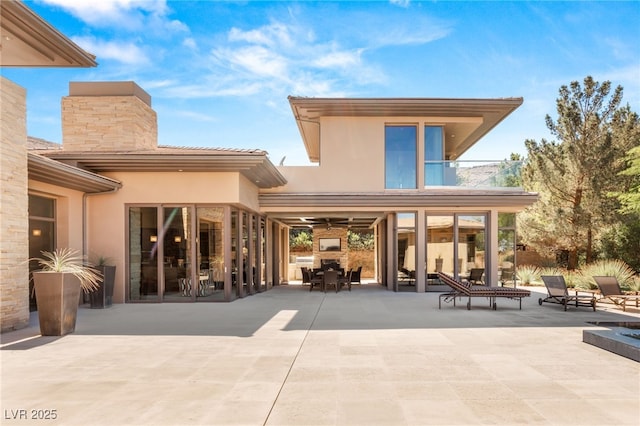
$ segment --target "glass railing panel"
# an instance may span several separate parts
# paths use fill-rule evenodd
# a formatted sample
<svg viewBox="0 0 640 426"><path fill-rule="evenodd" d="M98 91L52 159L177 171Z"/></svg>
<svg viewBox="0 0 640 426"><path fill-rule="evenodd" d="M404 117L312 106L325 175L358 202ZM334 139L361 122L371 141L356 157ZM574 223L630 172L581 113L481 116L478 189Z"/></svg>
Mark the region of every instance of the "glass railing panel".
<svg viewBox="0 0 640 426"><path fill-rule="evenodd" d="M512 187L519 188L522 186L521 175L522 161L494 161L460 160L458 161L425 161L424 165L425 177L425 187L442 186L450 186L470 188L501 188Z"/></svg>

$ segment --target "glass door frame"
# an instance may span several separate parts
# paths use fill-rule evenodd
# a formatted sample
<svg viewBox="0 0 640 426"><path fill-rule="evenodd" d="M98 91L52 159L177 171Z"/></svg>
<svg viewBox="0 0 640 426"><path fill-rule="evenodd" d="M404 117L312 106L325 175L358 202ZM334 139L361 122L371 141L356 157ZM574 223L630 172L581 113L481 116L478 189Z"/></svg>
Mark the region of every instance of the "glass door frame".
<svg viewBox="0 0 640 426"><path fill-rule="evenodd" d="M484 221L483 231L485 236L484 241L484 250L485 256L483 268L487 271L489 236L490 229L489 222L489 212L485 211L460 211L456 212L446 211L425 211L425 248L425 261L427 263L430 255L428 246L429 242L428 235L428 229L429 217L444 216L449 216L453 218L453 227L452 231L453 235L453 257L451 260L453 263L453 272L456 279L460 279L461 270L461 266L457 260L460 259L460 249L458 245L462 243L459 241L460 235L459 218L467 216L479 216L483 217ZM475 267L481 267L477 265ZM428 264L427 269L428 272Z"/></svg>

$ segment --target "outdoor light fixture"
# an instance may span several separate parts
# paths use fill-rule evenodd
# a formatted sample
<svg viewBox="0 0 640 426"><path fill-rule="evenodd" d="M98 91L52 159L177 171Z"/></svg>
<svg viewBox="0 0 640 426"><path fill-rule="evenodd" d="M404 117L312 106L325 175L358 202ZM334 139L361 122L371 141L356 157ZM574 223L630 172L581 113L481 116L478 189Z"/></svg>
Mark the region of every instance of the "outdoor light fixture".
<svg viewBox="0 0 640 426"><path fill-rule="evenodd" d="M157 235L151 235L150 238L150 242L157 242L158 240L158 239Z"/></svg>
<svg viewBox="0 0 640 426"><path fill-rule="evenodd" d="M174 242L179 243L181 243L182 239L181 236L175 236L174 238Z"/></svg>

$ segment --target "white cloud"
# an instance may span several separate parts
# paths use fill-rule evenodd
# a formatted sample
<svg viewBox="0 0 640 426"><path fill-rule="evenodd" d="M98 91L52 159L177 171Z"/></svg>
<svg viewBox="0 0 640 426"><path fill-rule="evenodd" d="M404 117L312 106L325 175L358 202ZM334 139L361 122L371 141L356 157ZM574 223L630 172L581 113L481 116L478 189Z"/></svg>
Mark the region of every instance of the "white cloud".
<svg viewBox="0 0 640 426"><path fill-rule="evenodd" d="M410 5L410 0L389 0L389 2L393 5L395 5L406 8L407 7Z"/></svg>
<svg viewBox="0 0 640 426"><path fill-rule="evenodd" d="M188 37L183 40L182 45L187 48L193 50L197 50L198 48L197 44L194 38Z"/></svg>
<svg viewBox="0 0 640 426"><path fill-rule="evenodd" d="M106 41L98 40L93 37L73 37L72 40L84 49L96 55L99 61L102 59L111 59L129 65L141 65L149 63L149 59L142 49L130 42L126 42Z"/></svg>
<svg viewBox="0 0 640 426"><path fill-rule="evenodd" d="M258 44L272 47L277 46L285 48L292 47L294 44L292 36L292 28L284 24L277 22L270 24L271 25L260 27L262 28L247 31L243 31L235 27L230 30L228 38L231 42L240 41L244 41L253 44Z"/></svg>
<svg viewBox="0 0 640 426"><path fill-rule="evenodd" d="M320 68L343 68L357 66L361 65L361 54L362 50L356 50L358 51L349 52L345 51L329 52L313 60L312 64Z"/></svg>
<svg viewBox="0 0 640 426"><path fill-rule="evenodd" d="M177 116L196 121L205 122L213 122L218 121L217 118L211 115L205 114L199 112L179 110L175 111L170 112Z"/></svg>
<svg viewBox="0 0 640 426"><path fill-rule="evenodd" d="M158 96L163 97L183 99L193 99L217 97L225 97L229 96L234 97L250 96L260 92L263 89L261 84L254 82L241 81L227 82L220 80L212 83L208 81L200 84L182 85L174 85L156 93Z"/></svg>
<svg viewBox="0 0 640 426"><path fill-rule="evenodd" d="M43 3L62 8L86 23L96 27L111 28L115 27L132 31L143 29L147 31L188 31L187 27L181 21L167 19L167 16L170 12L165 0L142 1L137 0L37 0Z"/></svg>
<svg viewBox="0 0 640 426"><path fill-rule="evenodd" d="M234 49L218 49L213 52L216 57L223 61L227 61L234 68L240 68L256 76L267 76L279 78L287 75L287 59L276 52L260 46L249 46L244 48Z"/></svg>

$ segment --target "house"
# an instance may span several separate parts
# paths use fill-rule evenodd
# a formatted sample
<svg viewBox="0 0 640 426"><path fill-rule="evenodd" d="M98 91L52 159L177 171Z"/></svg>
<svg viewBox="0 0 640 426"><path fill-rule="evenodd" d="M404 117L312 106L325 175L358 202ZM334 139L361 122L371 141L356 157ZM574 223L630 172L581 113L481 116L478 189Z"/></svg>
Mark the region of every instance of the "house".
<svg viewBox="0 0 640 426"><path fill-rule="evenodd" d="M3 145L3 167L7 153L19 152L22 157L15 170L25 181L10 190L21 200L13 213L4 210L6 201L3 188L3 221L22 217L20 225L12 229L12 244L23 248L8 262L14 266L46 248L74 247L91 259L107 257L117 266L114 303L232 301L292 280L288 241L290 227L313 228L313 266L329 260L352 269L346 240L348 230L366 229L375 236L375 269L371 278L391 290L399 290L398 270L412 271L416 292L440 289L434 277L439 269L462 277L473 267L485 268L488 285L497 285L502 268L513 268L515 247L515 213L533 203L538 195L502 185L498 178L469 179L475 169L486 175L487 164L472 166L463 161L463 154L522 103L522 98L490 99L346 99L289 97L294 118L312 166L275 166L263 150L157 146L157 119L150 96L134 82L71 82L62 103L62 146L29 137L29 152L23 123L17 130L14 145ZM24 325L24 304L29 295L27 267L16 268L11 282L3 275L3 330ZM21 319L14 322L4 303L20 304ZM3 80L3 129L12 125L5 118L6 85ZM509 172L509 164L497 162L488 169ZM24 118L24 93L21 106L10 112Z"/></svg>
<svg viewBox="0 0 640 426"><path fill-rule="evenodd" d="M25 327L29 322L29 273L27 260L29 256L28 187L28 169L35 171L37 162L51 165L44 168L46 174L60 173L61 182L67 182L79 191L91 191L94 185L110 185L107 181L96 175L64 166L27 153L26 114L26 90L0 75L0 181L1 185L0 198L1 211L0 222L0 322L2 331ZM95 57L82 49L34 13L20 1L4 0L0 2L0 67L96 67ZM60 232L58 243L64 246L70 242L65 239L66 232Z"/></svg>

